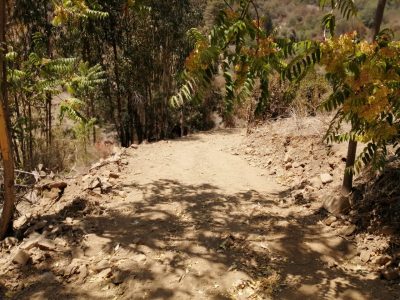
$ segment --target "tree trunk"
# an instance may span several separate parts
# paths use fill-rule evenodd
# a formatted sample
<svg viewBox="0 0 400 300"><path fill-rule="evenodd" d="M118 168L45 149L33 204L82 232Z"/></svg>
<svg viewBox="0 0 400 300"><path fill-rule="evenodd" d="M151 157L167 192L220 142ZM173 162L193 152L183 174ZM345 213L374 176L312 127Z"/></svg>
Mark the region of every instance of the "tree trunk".
<svg viewBox="0 0 400 300"><path fill-rule="evenodd" d="M386 0L378 0L378 2L376 10L374 25L374 34L373 39L375 39L379 33L383 19L384 12L386 4Z"/></svg>
<svg viewBox="0 0 400 300"><path fill-rule="evenodd" d="M5 43L6 11L6 0L0 0L0 78L0 146L4 169L4 192L5 190L3 208L0 221L0 240L4 239L9 234L12 232L14 211L15 193L14 180L14 163L11 138L9 127L8 116L6 82L6 70L5 55L6 47Z"/></svg>
<svg viewBox="0 0 400 300"><path fill-rule="evenodd" d="M350 141L349 141L347 157L346 162L346 168L344 176L343 185L343 191L345 194L349 194L352 190L353 186L353 172L348 169L354 166L356 156L357 148L357 142L352 140Z"/></svg>
<svg viewBox="0 0 400 300"><path fill-rule="evenodd" d="M374 28L374 32L373 41L379 33L383 18L385 8L386 4L386 0L378 0L378 2L375 17ZM348 150L346 164L346 169L354 167L357 149L357 142L353 140L349 140ZM353 186L353 172L345 171L342 190L346 193L351 193Z"/></svg>

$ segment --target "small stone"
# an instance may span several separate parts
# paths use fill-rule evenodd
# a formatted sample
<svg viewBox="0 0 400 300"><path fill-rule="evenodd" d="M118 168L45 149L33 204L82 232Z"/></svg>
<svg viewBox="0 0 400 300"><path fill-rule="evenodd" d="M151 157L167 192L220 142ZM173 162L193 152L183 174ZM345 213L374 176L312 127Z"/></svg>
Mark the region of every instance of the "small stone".
<svg viewBox="0 0 400 300"><path fill-rule="evenodd" d="M288 163L285 165L285 169L288 170L292 168L292 163Z"/></svg>
<svg viewBox="0 0 400 300"><path fill-rule="evenodd" d="M21 249L19 249L14 257L13 256L12 262L21 266L25 266L29 261L31 259L30 254Z"/></svg>
<svg viewBox="0 0 400 300"><path fill-rule="evenodd" d="M113 271L112 280L111 278L112 283L115 283L113 284L118 285L124 282L125 278L124 273L118 270L114 272Z"/></svg>
<svg viewBox="0 0 400 300"><path fill-rule="evenodd" d="M286 163L293 162L293 158L291 157L289 153L286 153L285 157L284 158L284 162Z"/></svg>
<svg viewBox="0 0 400 300"><path fill-rule="evenodd" d="M293 168L298 168L302 165L300 163L296 162L293 163Z"/></svg>
<svg viewBox="0 0 400 300"><path fill-rule="evenodd" d="M309 180L310 186L311 186L317 189L320 189L322 184L321 179L318 177L314 177Z"/></svg>
<svg viewBox="0 0 400 300"><path fill-rule="evenodd" d="M392 261L391 257L387 255L380 255L382 256L378 256L374 261L374 265L375 264L379 266L383 266L387 264Z"/></svg>
<svg viewBox="0 0 400 300"><path fill-rule="evenodd" d="M78 283L83 283L88 275L88 270L86 264L82 264L78 269L79 276L78 279Z"/></svg>
<svg viewBox="0 0 400 300"><path fill-rule="evenodd" d="M107 181L102 181L101 190L102 193L107 193L111 190L113 186Z"/></svg>
<svg viewBox="0 0 400 300"><path fill-rule="evenodd" d="M341 234L345 236L349 236L353 234L356 230L356 226L354 225L351 225L347 226L341 230Z"/></svg>
<svg viewBox="0 0 400 300"><path fill-rule="evenodd" d="M138 262L142 262L146 261L147 258L145 254L136 254L138 255L134 255L133 258L134 260Z"/></svg>
<svg viewBox="0 0 400 300"><path fill-rule="evenodd" d="M106 268L108 269L105 269L99 273L99 277L104 278L108 278L112 276L112 269L110 268Z"/></svg>
<svg viewBox="0 0 400 300"><path fill-rule="evenodd" d="M324 220L324 224L328 226L331 226L333 222L334 223L337 219L337 217L333 216L329 216L328 218Z"/></svg>
<svg viewBox="0 0 400 300"><path fill-rule="evenodd" d="M42 250L49 251L55 251L57 246L56 245L54 242L48 239L46 239L42 238L44 239L39 239L37 243L38 248Z"/></svg>
<svg viewBox="0 0 400 300"><path fill-rule="evenodd" d="M103 260L101 261L96 265L94 269L95 271L99 272L105 269L110 268L110 264L107 260Z"/></svg>
<svg viewBox="0 0 400 300"><path fill-rule="evenodd" d="M138 149L139 147L137 144L133 144L129 147L132 149Z"/></svg>
<svg viewBox="0 0 400 300"><path fill-rule="evenodd" d="M249 147L245 149L245 154L249 155L250 153L251 155L254 150L250 147Z"/></svg>
<svg viewBox="0 0 400 300"><path fill-rule="evenodd" d="M73 258L71 262L64 270L64 276L68 277L73 275L77 273L78 273L80 266L84 265L83 264L83 261L80 259Z"/></svg>
<svg viewBox="0 0 400 300"><path fill-rule="evenodd" d="M43 237L35 232L34 234L30 235L28 239L24 240L24 241L20 246L21 249L25 250L29 250L33 248L37 247L38 241Z"/></svg>
<svg viewBox="0 0 400 300"><path fill-rule="evenodd" d="M121 176L120 175L116 173L111 172L109 175L110 178L117 179Z"/></svg>
<svg viewBox="0 0 400 300"><path fill-rule="evenodd" d="M329 174L321 174L320 177L321 181L323 184L327 184L333 182L333 177Z"/></svg>
<svg viewBox="0 0 400 300"><path fill-rule="evenodd" d="M127 193L124 191L119 191L118 194L121 198L126 198L127 197Z"/></svg>
<svg viewBox="0 0 400 300"><path fill-rule="evenodd" d="M370 259L371 255L371 251L365 250L360 253L360 258L362 262L367 263Z"/></svg>
<svg viewBox="0 0 400 300"><path fill-rule="evenodd" d="M8 237L4 239L3 244L5 246L9 248L10 248L17 244L19 240L14 237Z"/></svg>
<svg viewBox="0 0 400 300"><path fill-rule="evenodd" d="M94 189L102 187L101 186L101 182L99 178L94 178L96 179L93 179L90 183L88 187L88 189L94 190Z"/></svg>

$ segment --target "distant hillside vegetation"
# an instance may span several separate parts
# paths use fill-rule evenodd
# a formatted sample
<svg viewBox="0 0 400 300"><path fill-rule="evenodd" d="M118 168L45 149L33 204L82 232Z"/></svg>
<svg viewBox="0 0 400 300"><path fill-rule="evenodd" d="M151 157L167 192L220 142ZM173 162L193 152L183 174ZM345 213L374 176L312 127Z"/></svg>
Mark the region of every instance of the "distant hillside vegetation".
<svg viewBox="0 0 400 300"><path fill-rule="evenodd" d="M294 37L299 39L312 38L318 38L323 36L321 24L322 18L326 12L322 11L318 4L319 0L256 0L260 10L260 14L267 20L272 21L272 26L278 30L280 34L289 37ZM339 21L337 25L337 32L341 33L355 30L365 37L370 37L374 22L375 12L378 0L355 0L359 10L358 18L347 21L343 20ZM397 38L400 38L400 0L388 0L387 3L382 28L391 28L395 33ZM218 9L224 7L224 0L210 0L204 14L206 25L210 25L213 18L216 14Z"/></svg>
<svg viewBox="0 0 400 300"><path fill-rule="evenodd" d="M263 10L263 15L268 16L272 19L273 26L278 28L281 33L287 36L295 36L299 38L314 38L322 36L321 19L325 12L321 11L318 5L318 0L272 0L266 1L262 0L258 0L258 6ZM355 0L359 10L358 16L358 20L342 21L338 23L337 30L339 34L350 30L356 30L361 34L367 37L371 35L371 29L373 29L375 12L378 0ZM400 0L388 0L385 12L383 24L383 28L389 27L394 30L397 37L400 36Z"/></svg>

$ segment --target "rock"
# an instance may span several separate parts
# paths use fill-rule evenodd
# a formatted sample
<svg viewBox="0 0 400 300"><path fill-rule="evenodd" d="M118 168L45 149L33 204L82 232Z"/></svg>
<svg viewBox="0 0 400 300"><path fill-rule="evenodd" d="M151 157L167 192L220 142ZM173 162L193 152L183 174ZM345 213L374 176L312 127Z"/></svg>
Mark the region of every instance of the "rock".
<svg viewBox="0 0 400 300"><path fill-rule="evenodd" d="M120 176L120 175L116 173L110 172L109 177L114 179L118 179Z"/></svg>
<svg viewBox="0 0 400 300"><path fill-rule="evenodd" d="M246 153L244 154L250 155L248 154L253 154L251 153L255 150L250 147L247 148L246 148L244 152Z"/></svg>
<svg viewBox="0 0 400 300"><path fill-rule="evenodd" d="M387 280L395 280L399 278L400 276L399 270L395 269L385 269L387 270L383 270L381 274L382 274L383 278Z"/></svg>
<svg viewBox="0 0 400 300"><path fill-rule="evenodd" d="M351 225L344 227L341 231L340 233L345 236L349 236L353 234L356 230L358 228L354 225Z"/></svg>
<svg viewBox="0 0 400 300"><path fill-rule="evenodd" d="M322 185L321 179L318 177L314 177L309 180L310 186L311 186L317 189L320 189Z"/></svg>
<svg viewBox="0 0 400 300"><path fill-rule="evenodd" d="M341 195L337 195L329 196L324 200L323 207L330 213L334 215L339 215L347 212L350 208L350 203L348 197L344 196L340 194Z"/></svg>
<svg viewBox="0 0 400 300"><path fill-rule="evenodd" d="M326 265L330 268L334 268L338 266L338 262L333 258L329 256L325 256L325 255L321 257L322 261L326 263Z"/></svg>
<svg viewBox="0 0 400 300"><path fill-rule="evenodd" d="M56 188L48 190L44 190L42 193L42 197L45 198L52 200L56 200L60 195L60 190Z"/></svg>
<svg viewBox="0 0 400 300"><path fill-rule="evenodd" d="M107 181L102 181L101 188L101 193L107 193L111 191L112 187L112 185Z"/></svg>
<svg viewBox="0 0 400 300"><path fill-rule="evenodd" d="M137 149L140 147L136 144L133 144L129 147L133 149Z"/></svg>
<svg viewBox="0 0 400 300"><path fill-rule="evenodd" d="M119 164L122 165L129 165L129 164L128 160L124 159L120 161Z"/></svg>
<svg viewBox="0 0 400 300"><path fill-rule="evenodd" d="M84 265L83 264L83 262L81 259L77 259L76 258L72 259L71 263L66 267L64 271L64 275L65 277L69 277L77 273L78 273L80 266Z"/></svg>
<svg viewBox="0 0 400 300"><path fill-rule="evenodd" d="M42 238L43 239L39 239L37 243L37 247L42 250L49 251L55 251L57 246L56 245L54 242L48 239Z"/></svg>
<svg viewBox="0 0 400 300"><path fill-rule="evenodd" d="M3 244L5 247L10 248L14 246L18 243L18 239L17 239L14 237L8 237L4 239Z"/></svg>
<svg viewBox="0 0 400 300"><path fill-rule="evenodd" d="M105 269L110 268L110 264L107 260L103 260L99 262L94 268L95 271L99 272Z"/></svg>
<svg viewBox="0 0 400 300"><path fill-rule="evenodd" d="M382 255L375 258L374 263L375 264L379 266L383 266L387 264L392 261L391 257L387 255Z"/></svg>
<svg viewBox="0 0 400 300"><path fill-rule="evenodd" d="M292 166L294 167L292 168L298 168L302 165L300 163L296 162L294 162Z"/></svg>
<svg viewBox="0 0 400 300"><path fill-rule="evenodd" d="M328 226L330 226L338 219L334 216L330 216L324 220L324 224Z"/></svg>
<svg viewBox="0 0 400 300"><path fill-rule="evenodd" d="M99 178L97 178L93 179L90 183L89 182L88 189L93 190L97 188L101 188L101 182Z"/></svg>
<svg viewBox="0 0 400 300"><path fill-rule="evenodd" d="M367 263L370 259L371 255L371 251L367 250L363 250L365 251L361 251L360 256L361 261L365 263Z"/></svg>
<svg viewBox="0 0 400 300"><path fill-rule="evenodd" d="M79 275L78 280L77 282L79 283L83 283L88 275L88 270L86 264L82 264L78 269L78 271Z"/></svg>
<svg viewBox="0 0 400 300"><path fill-rule="evenodd" d="M29 254L25 251L21 249L19 249L14 257L13 256L12 262L21 266L25 266L30 260L31 258Z"/></svg>
<svg viewBox="0 0 400 300"><path fill-rule="evenodd" d="M112 283L115 283L113 284L118 285L124 282L125 278L124 273L119 270L115 270L117 271L114 271L111 279Z"/></svg>
<svg viewBox="0 0 400 300"><path fill-rule="evenodd" d="M285 169L288 170L292 168L292 163L288 163L285 165Z"/></svg>
<svg viewBox="0 0 400 300"><path fill-rule="evenodd" d="M286 153L284 159L284 163L286 163L293 162L293 158L291 157L289 153Z"/></svg>
<svg viewBox="0 0 400 300"><path fill-rule="evenodd" d="M20 248L24 250L29 250L33 248L37 247L38 242L42 237L42 236L36 233L30 236L21 244Z"/></svg>
<svg viewBox="0 0 400 300"><path fill-rule="evenodd" d="M41 186L40 189L44 190L45 189L49 190L53 189L57 189L63 191L69 185L65 182L53 182Z"/></svg>
<svg viewBox="0 0 400 300"><path fill-rule="evenodd" d="M321 174L320 177L321 181L323 184L327 184L333 182L333 178L330 174L324 173L326 174Z"/></svg>
<svg viewBox="0 0 400 300"><path fill-rule="evenodd" d="M106 268L108 269L105 269L99 273L99 277L104 278L108 278L112 276L112 269L110 268Z"/></svg>
<svg viewBox="0 0 400 300"><path fill-rule="evenodd" d="M135 255L134 254L132 258L137 262L143 262L147 260L147 256L144 254L140 253L140 254Z"/></svg>
<svg viewBox="0 0 400 300"><path fill-rule="evenodd" d="M121 198L126 198L127 197L127 193L124 191L119 191L118 194Z"/></svg>

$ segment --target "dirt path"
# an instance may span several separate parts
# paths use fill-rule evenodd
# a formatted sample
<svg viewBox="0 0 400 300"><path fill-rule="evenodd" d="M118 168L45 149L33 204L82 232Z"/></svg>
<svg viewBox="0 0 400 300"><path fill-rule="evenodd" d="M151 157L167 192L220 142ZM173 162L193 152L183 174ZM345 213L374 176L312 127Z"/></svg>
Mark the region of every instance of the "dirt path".
<svg viewBox="0 0 400 300"><path fill-rule="evenodd" d="M350 241L345 238L336 236L320 223L319 204L303 205L288 204L285 200L285 189L263 174L262 170L249 166L244 159L231 153L230 149L237 146L243 139L242 131L220 132L196 135L180 140L144 145L137 150L129 150L128 164L118 180L128 194L126 198L114 197L101 204L104 214L87 216L76 221L78 226L84 231L82 245L76 246L71 256L78 262L89 266L88 276L81 280L75 279L69 284L60 286L59 282L48 286L46 292L33 288L20 294L18 299L61 299L63 295L68 299L398 299L398 295L381 281L351 262L356 251ZM114 284L103 278L111 276L111 271Z"/></svg>

